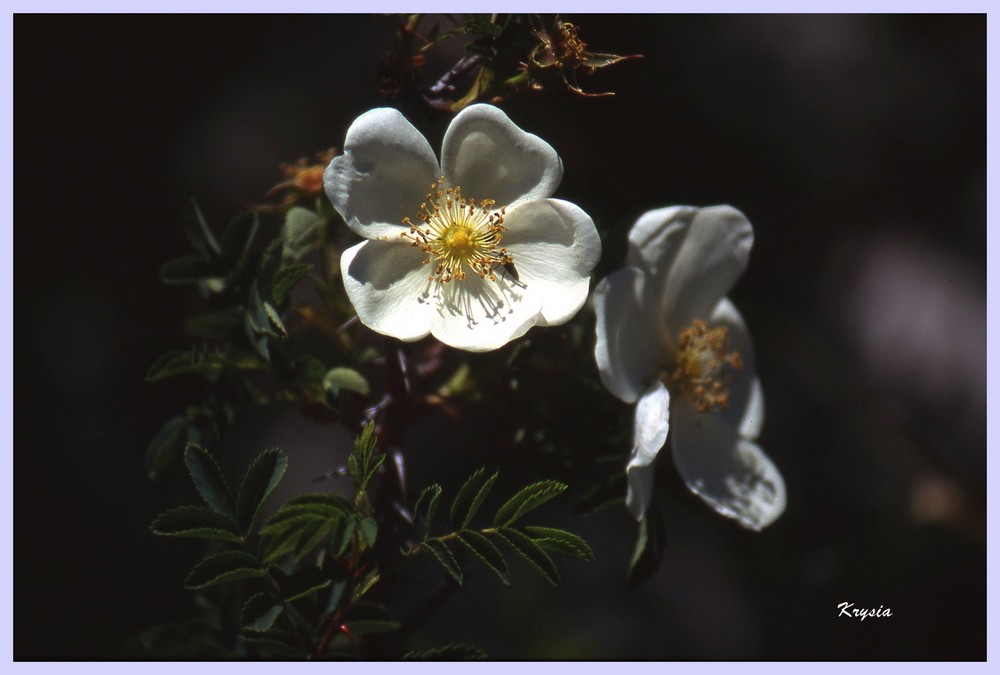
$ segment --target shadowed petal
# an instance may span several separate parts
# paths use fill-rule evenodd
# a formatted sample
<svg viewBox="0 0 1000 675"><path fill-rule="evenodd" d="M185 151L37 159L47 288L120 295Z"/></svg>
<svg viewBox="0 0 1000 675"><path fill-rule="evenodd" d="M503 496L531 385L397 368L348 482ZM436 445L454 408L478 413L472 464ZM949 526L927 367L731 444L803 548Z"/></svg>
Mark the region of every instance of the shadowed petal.
<svg viewBox="0 0 1000 675"><path fill-rule="evenodd" d="M784 510L786 498L784 482L780 473L758 445L740 437L737 429L729 424L719 415L712 413L698 413L690 403L680 397L671 408L672 433L671 444L675 465L688 487L720 514L737 520L742 526L759 531L776 520Z"/></svg>
<svg viewBox="0 0 1000 675"><path fill-rule="evenodd" d="M753 229L744 214L729 206L716 206L701 209L686 230L686 234L668 270L661 269L657 276L656 286L660 296L660 311L667 321L669 333L675 336L695 318L706 320L709 314L728 292L745 270L753 242Z"/></svg>
<svg viewBox="0 0 1000 675"><path fill-rule="evenodd" d="M516 269L527 293L539 295L541 302L541 314L538 325L554 325L564 323L574 316L586 300L589 290L590 274L600 257L601 243L592 219L581 209L572 203L555 199L544 199L523 202L507 212L504 223L508 228L502 243L512 255Z"/></svg>
<svg viewBox="0 0 1000 675"><path fill-rule="evenodd" d="M471 273L467 278L432 287L432 296L429 301L433 304L434 310L430 315L431 331L435 337L450 346L469 351L487 351L499 348L511 340L521 336L537 323L540 311L540 299L537 294L529 293L510 282L499 279L496 283Z"/></svg>
<svg viewBox="0 0 1000 675"><path fill-rule="evenodd" d="M633 445L626 471L628 483L626 506L637 520L642 520L652 495L654 471L653 463L666 441L669 430L670 396L667 390L661 382L657 381L646 390L636 405L633 435Z"/></svg>
<svg viewBox="0 0 1000 675"><path fill-rule="evenodd" d="M542 139L519 128L500 109L490 105L478 104L467 107L456 116L447 129L443 141L441 166L449 186L461 185L463 195L477 200L492 199L500 206L511 206L518 200L549 197L555 190L562 179L562 164L554 149Z"/></svg>
<svg viewBox="0 0 1000 675"><path fill-rule="evenodd" d="M394 242L366 241L344 251L341 257L341 269L346 291L362 323L377 332L406 341L414 341L427 335L430 331L431 302L423 296L428 286L427 267L421 264L423 255L420 251L402 243Z"/></svg>
<svg viewBox="0 0 1000 675"><path fill-rule="evenodd" d="M716 307L712 313L709 322L712 326L723 326L729 329L727 340L727 351L739 353L743 365L742 369L736 372L735 380L730 389L731 393L729 409L722 415L729 424L737 428L743 437L752 440L758 437L764 421L764 399L760 381L756 373L754 350L750 334L740 314L734 305L728 298L724 298Z"/></svg>
<svg viewBox="0 0 1000 675"><path fill-rule="evenodd" d="M650 379L656 375L665 357L660 348L655 331L649 323L655 318L645 312L642 302L644 278L643 273L634 268L622 268L603 279L595 288L593 298L596 320L595 358L603 384L613 394L627 403L635 402L646 389Z"/></svg>
<svg viewBox="0 0 1000 675"><path fill-rule="evenodd" d="M440 172L436 158L426 139L395 109L379 108L367 112L358 117L348 130L342 154L333 159L324 174L324 186L330 200L351 229L365 238L388 240L399 237L404 230L402 218L415 217L433 182L439 178Z"/></svg>

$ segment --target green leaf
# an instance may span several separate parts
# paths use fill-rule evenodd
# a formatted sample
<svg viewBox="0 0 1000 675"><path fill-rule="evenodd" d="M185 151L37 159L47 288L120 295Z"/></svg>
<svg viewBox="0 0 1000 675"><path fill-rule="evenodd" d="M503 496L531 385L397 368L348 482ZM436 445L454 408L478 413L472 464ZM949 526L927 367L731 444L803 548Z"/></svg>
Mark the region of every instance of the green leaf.
<svg viewBox="0 0 1000 675"><path fill-rule="evenodd" d="M230 517L203 507L181 507L166 511L158 516L151 525L151 529L155 534L165 536L203 538L240 543L244 540L237 531L237 526Z"/></svg>
<svg viewBox="0 0 1000 675"><path fill-rule="evenodd" d="M147 476L151 479L157 478L176 456L182 452L188 439L190 421L184 416L179 415L172 418L163 425L150 442L146 452L144 464Z"/></svg>
<svg viewBox="0 0 1000 675"><path fill-rule="evenodd" d="M161 281L168 284L181 284L194 283L205 280L222 278L217 262L206 260L197 255L187 255L171 259L161 266L159 273Z"/></svg>
<svg viewBox="0 0 1000 675"><path fill-rule="evenodd" d="M288 465L288 458L279 449L270 449L263 452L254 460L244 477L238 494L236 511L238 524L243 532L249 532L261 507L283 477Z"/></svg>
<svg viewBox="0 0 1000 675"><path fill-rule="evenodd" d="M351 543L353 535L357 528L359 520L355 517L345 517L338 522L331 536L330 546L335 555L339 556L345 553Z"/></svg>
<svg viewBox="0 0 1000 675"><path fill-rule="evenodd" d="M414 509L414 528L417 538L421 541L426 540L431 530L435 513L441 496L442 490L441 485L434 484L425 488L422 492L418 500Z"/></svg>
<svg viewBox="0 0 1000 675"><path fill-rule="evenodd" d="M201 589L224 583L263 576L265 572L259 565L255 557L243 551L224 551L210 556L201 561L188 576L184 584L185 588L192 589Z"/></svg>
<svg viewBox="0 0 1000 675"><path fill-rule="evenodd" d="M263 308L270 323L281 337L287 337L287 329L286 329L278 311L268 302L263 302Z"/></svg>
<svg viewBox="0 0 1000 675"><path fill-rule="evenodd" d="M568 486L557 481L548 480L532 484L524 488L512 497L498 510L494 519L494 525L498 527L506 527L514 523L526 514L566 490Z"/></svg>
<svg viewBox="0 0 1000 675"><path fill-rule="evenodd" d="M446 544L439 539L428 539L422 543L423 548L429 552L453 579L460 585L462 584L463 574L454 556L448 548Z"/></svg>
<svg viewBox="0 0 1000 675"><path fill-rule="evenodd" d="M271 595L263 593L256 593L246 602L242 610L240 622L242 630L251 632L262 633L271 629L283 610L283 606Z"/></svg>
<svg viewBox="0 0 1000 675"><path fill-rule="evenodd" d="M363 498L363 493L375 472L385 459L385 453L374 456L376 440L374 421L369 421L355 440L353 450L348 459L348 470L358 494L358 499Z"/></svg>
<svg viewBox="0 0 1000 675"><path fill-rule="evenodd" d="M465 529L468 525L489 493L498 476L498 471L486 477L486 468L482 467L470 476L459 491L452 505L450 516L452 525L459 530Z"/></svg>
<svg viewBox="0 0 1000 675"><path fill-rule="evenodd" d="M148 372L145 378L147 382L158 382L179 375L189 373L196 373L207 375L230 370L243 371L257 371L266 369L266 363L254 357L241 357L225 352L198 352L193 350L185 352L170 352L159 357Z"/></svg>
<svg viewBox="0 0 1000 675"><path fill-rule="evenodd" d="M324 589L332 584L332 580L329 575L315 567L306 567L305 569L299 570L287 578L281 585L281 597L288 603L302 598Z"/></svg>
<svg viewBox="0 0 1000 675"><path fill-rule="evenodd" d="M308 274L312 267L311 264L303 263L289 266L281 269L275 274L271 298L274 303L279 304L283 302L291 290Z"/></svg>
<svg viewBox="0 0 1000 675"><path fill-rule="evenodd" d="M479 648L464 644L451 644L419 652L415 651L408 652L402 657L402 661L435 661L439 662L452 661L471 661L486 660L489 656Z"/></svg>
<svg viewBox="0 0 1000 675"><path fill-rule="evenodd" d="M541 547L564 555L584 560L594 560L594 555L592 548L582 537L567 531L555 528L534 526L527 526L523 529Z"/></svg>
<svg viewBox="0 0 1000 675"><path fill-rule="evenodd" d="M309 250L314 244L315 238L314 234L320 225L324 222L323 218L316 213L303 207L296 206L288 209L282 229L282 239L283 243L282 256L286 260L297 260Z"/></svg>
<svg viewBox="0 0 1000 675"><path fill-rule="evenodd" d="M369 548L373 546L376 540L378 529L377 522L372 518L366 517L361 519L358 526L358 530L361 535L363 543Z"/></svg>
<svg viewBox="0 0 1000 675"><path fill-rule="evenodd" d="M191 245L202 258L211 259L220 255L220 249L213 234L209 228L197 203L192 200L188 204L183 213L182 219L185 235Z"/></svg>
<svg viewBox="0 0 1000 675"><path fill-rule="evenodd" d="M196 338L223 338L239 321L240 313L229 310L223 311L211 312L191 317L185 320L184 325L185 332L188 336Z"/></svg>
<svg viewBox="0 0 1000 675"><path fill-rule="evenodd" d="M237 274L245 264L247 256L254 241L259 224L259 215L254 211L247 211L238 215L224 231L221 247L221 257L233 270Z"/></svg>
<svg viewBox="0 0 1000 675"><path fill-rule="evenodd" d="M220 469L216 461L205 449L193 444L189 444L185 452L185 463L193 481L199 493L210 508L231 518L235 516L230 492Z"/></svg>
<svg viewBox="0 0 1000 675"><path fill-rule="evenodd" d="M526 535L512 528L503 527L496 532L506 543L547 578L554 585L558 585L560 577L554 562L542 548Z"/></svg>
<svg viewBox="0 0 1000 675"><path fill-rule="evenodd" d="M629 566L628 575L628 587L633 588L651 576L657 569L661 561L666 539L665 529L661 512L652 506L647 510L645 518L639 522L636 543Z"/></svg>
<svg viewBox="0 0 1000 675"><path fill-rule="evenodd" d="M458 534L457 538L464 545L492 571L498 576L505 585L511 586L507 564L503 556L493 543L477 531L466 530Z"/></svg>
<svg viewBox="0 0 1000 675"><path fill-rule="evenodd" d="M367 396L370 392L370 387L366 378L357 371L351 368L345 367L335 367L326 372L323 378L323 387L331 392L335 395L339 394L339 389L344 389L358 393Z"/></svg>

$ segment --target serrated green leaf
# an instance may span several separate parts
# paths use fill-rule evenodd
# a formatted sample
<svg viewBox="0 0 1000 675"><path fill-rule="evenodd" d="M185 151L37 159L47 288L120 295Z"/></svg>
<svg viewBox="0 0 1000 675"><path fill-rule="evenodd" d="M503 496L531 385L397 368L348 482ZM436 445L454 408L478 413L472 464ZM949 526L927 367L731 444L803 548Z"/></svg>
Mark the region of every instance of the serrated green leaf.
<svg viewBox="0 0 1000 675"><path fill-rule="evenodd" d="M181 507L166 511L158 516L151 525L151 529L155 534L165 536L202 538L241 543L243 540L237 530L237 526L230 517L216 511L202 507Z"/></svg>
<svg viewBox="0 0 1000 675"><path fill-rule="evenodd" d="M216 460L205 449L193 444L189 444L185 452L185 463L192 479L199 493L210 508L231 518L235 517L231 494Z"/></svg>
<svg viewBox="0 0 1000 675"><path fill-rule="evenodd" d="M332 580L329 575L315 567L307 567L303 570L298 570L284 581L281 585L281 597L288 603L302 598L324 589L332 584Z"/></svg>
<svg viewBox="0 0 1000 675"><path fill-rule="evenodd" d="M558 553L583 560L594 560L594 555L592 548L582 537L567 531L555 528L535 526L527 526L523 528L529 536L541 547Z"/></svg>
<svg viewBox="0 0 1000 675"><path fill-rule="evenodd" d="M369 591L375 586L380 579L380 574L376 568L369 571L359 583L354 588L352 594L352 602L356 603ZM379 606L372 606L365 604L365 606L376 611L380 611L387 617L389 612ZM352 615L357 617L357 611Z"/></svg>
<svg viewBox="0 0 1000 675"><path fill-rule="evenodd" d="M158 477L174 458L182 452L188 439L190 421L184 416L175 416L165 423L151 440L146 451L144 465L147 476L152 480Z"/></svg>
<svg viewBox="0 0 1000 675"><path fill-rule="evenodd" d="M260 509L282 478L288 466L288 459L279 449L270 449L263 452L254 460L245 475L238 494L236 511L238 524L243 532L249 532Z"/></svg>
<svg viewBox="0 0 1000 675"><path fill-rule="evenodd" d="M272 301L277 304L282 303L293 288L308 274L312 267L311 264L303 263L293 265L280 269L275 275L271 297Z"/></svg>
<svg viewBox="0 0 1000 675"><path fill-rule="evenodd" d="M323 387L331 391L334 395L338 394L340 389L344 389L365 395L367 396L370 392L370 387L366 378L357 371L351 368L345 367L335 367L326 372L323 378Z"/></svg>
<svg viewBox="0 0 1000 675"><path fill-rule="evenodd" d="M221 246L221 256L234 273L238 273L245 264L249 252L253 244L259 225L259 215L254 211L246 211L234 218L223 234Z"/></svg>
<svg viewBox="0 0 1000 675"><path fill-rule="evenodd" d="M423 542L422 547L430 553L452 578L460 585L462 584L463 576L462 572L454 556L448 548L446 544L440 540L435 538Z"/></svg>
<svg viewBox="0 0 1000 675"><path fill-rule="evenodd" d="M194 568L185 581L184 586L189 589L201 589L224 583L263 576L266 572L260 567L256 557L242 551L224 551L210 556L204 559Z"/></svg>
<svg viewBox="0 0 1000 675"><path fill-rule="evenodd" d="M498 476L498 472L494 472L492 475L486 476L486 468L482 467L470 476L459 491L452 505L450 515L452 525L458 530L465 529L468 525L489 493Z"/></svg>
<svg viewBox="0 0 1000 675"><path fill-rule="evenodd" d="M287 211L282 230L282 238L283 244L282 257L286 260L297 260L312 247L315 239L314 233L324 221L320 215L304 207L294 206Z"/></svg>
<svg viewBox="0 0 1000 675"><path fill-rule="evenodd" d="M360 520L358 527L358 530L361 535L363 541L367 548L372 547L375 543L378 531L378 527L376 522L373 518L367 517Z"/></svg>
<svg viewBox="0 0 1000 675"><path fill-rule="evenodd" d="M220 248L203 215L196 202L192 200L187 205L183 213L182 219L185 235L191 245L203 258L208 259L219 256Z"/></svg>
<svg viewBox="0 0 1000 675"><path fill-rule="evenodd" d="M241 630L258 633L262 633L271 629L283 610L283 606L271 595L264 593L257 593L247 600L241 612Z"/></svg>
<svg viewBox="0 0 1000 675"><path fill-rule="evenodd" d="M516 522L527 513L560 494L567 489L566 485L557 481L547 480L526 486L507 501L497 512L493 522L496 527L506 527Z"/></svg>
<svg viewBox="0 0 1000 675"><path fill-rule="evenodd" d="M274 307L269 303L265 301L263 304L263 308L270 322L270 323L281 337L287 337L288 334L280 315Z"/></svg>
<svg viewBox="0 0 1000 675"><path fill-rule="evenodd" d="M161 281L168 284L185 284L222 278L218 264L212 261L208 261L197 255L186 255L174 258L168 261L161 266L159 273Z"/></svg>
<svg viewBox="0 0 1000 675"><path fill-rule="evenodd" d="M357 518L353 517L345 517L338 522L336 527L331 534L330 546L335 555L339 556L346 552L347 548L350 546L353 535L357 528L358 522Z"/></svg>
<svg viewBox="0 0 1000 675"><path fill-rule="evenodd" d="M452 644L423 651L412 651L407 653L402 657L402 661L435 661L439 662L454 661L475 661L488 659L488 655L478 648L464 644Z"/></svg>
<svg viewBox="0 0 1000 675"><path fill-rule="evenodd" d="M281 260L282 242L281 238L277 238L270 242L263 252L258 270L257 279L260 291L261 297L265 298L272 297L275 280L281 267Z"/></svg>
<svg viewBox="0 0 1000 675"><path fill-rule="evenodd" d="M158 382L179 375L189 373L197 373L205 375L231 370L244 371L258 371L266 368L266 364L253 357L239 357L235 355L223 352L203 352L189 351L187 352L170 352L159 357L151 367L144 379L148 382Z"/></svg>
<svg viewBox="0 0 1000 675"><path fill-rule="evenodd" d="M435 513L441 496L442 490L441 486L436 484L427 487L422 491L414 509L414 529L418 540L423 541L428 537L432 527Z"/></svg>
<svg viewBox="0 0 1000 675"><path fill-rule="evenodd" d="M503 556L493 543L480 533L472 530L467 530L458 534L457 539L486 565L489 569L495 573L505 585L511 586L507 564Z"/></svg>
<svg viewBox="0 0 1000 675"><path fill-rule="evenodd" d="M514 550L540 572L554 585L558 585L560 578L556 565L544 550L529 537L516 529L504 527L497 530L497 534Z"/></svg>

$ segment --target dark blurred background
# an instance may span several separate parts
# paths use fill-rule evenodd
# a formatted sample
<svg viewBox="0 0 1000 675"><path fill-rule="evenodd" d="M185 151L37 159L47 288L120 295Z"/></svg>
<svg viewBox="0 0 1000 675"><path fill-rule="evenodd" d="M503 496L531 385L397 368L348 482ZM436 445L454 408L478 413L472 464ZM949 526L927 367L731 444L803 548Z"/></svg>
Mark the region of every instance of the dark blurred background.
<svg viewBox="0 0 1000 675"><path fill-rule="evenodd" d="M657 575L635 590L623 583L636 527L621 506L567 525L592 541L599 559L592 563L566 562L563 585L556 590L521 566L509 591L487 575L475 578L414 637L414 647L468 640L497 658L559 659L978 660L986 657L985 409L986 309L986 16L578 16L569 16L593 50L645 56L581 80L585 90L616 90L617 97L585 100L558 89L515 96L503 105L515 122L554 145L567 173L558 196L577 202L594 217L606 246L596 279L623 265L626 231L642 211L670 204L733 204L748 214L757 234L749 269L732 294L754 334L768 407L761 444L782 471L789 491L786 515L761 535L747 533L684 498L666 502L666 555ZM203 394L193 379L149 386L142 378L158 354L187 345L181 320L198 306L191 289L163 286L156 275L163 261L187 251L179 215L193 196L218 227L281 179L278 165L342 143L347 126L360 112L383 103L376 85L377 64L394 45L395 21L387 16L15 16L15 25L15 481L14 656L18 659L115 659L136 631L198 612L181 581L202 550L199 543L154 538L147 527L157 513L177 504L185 479L179 468L151 484L141 470L144 449L161 424ZM892 610L892 617L853 621L836 615L842 602ZM316 426L306 433L317 443L347 431ZM243 431L266 448L281 430ZM272 411L271 418L287 426L307 424L298 415ZM443 123L430 134L437 147Z"/></svg>

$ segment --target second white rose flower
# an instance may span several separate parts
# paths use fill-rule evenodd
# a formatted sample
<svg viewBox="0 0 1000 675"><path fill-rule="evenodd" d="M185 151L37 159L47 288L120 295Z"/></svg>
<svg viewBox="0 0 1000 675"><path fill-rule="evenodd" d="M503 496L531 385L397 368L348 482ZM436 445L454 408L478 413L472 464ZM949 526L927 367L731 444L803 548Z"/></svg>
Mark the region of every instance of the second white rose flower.
<svg viewBox="0 0 1000 675"><path fill-rule="evenodd" d="M346 291L362 322L375 331L410 342L431 334L450 346L471 351L491 351L525 334L533 325L558 325L571 319L586 301L591 273L601 254L600 240L590 217L572 202L550 198L562 178L562 163L550 144L520 129L498 108L483 104L467 107L454 118L444 136L440 165L426 139L395 109L379 108L359 116L348 130L343 152L330 163L323 178L328 197L350 228L367 240L344 251L340 262Z"/></svg>

